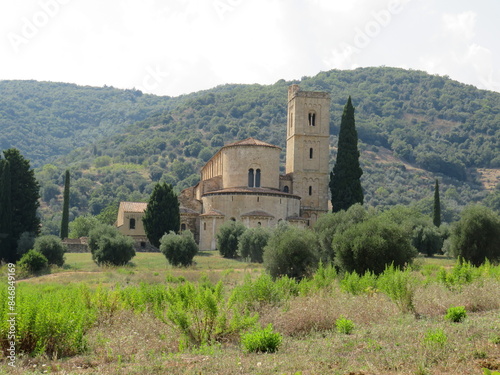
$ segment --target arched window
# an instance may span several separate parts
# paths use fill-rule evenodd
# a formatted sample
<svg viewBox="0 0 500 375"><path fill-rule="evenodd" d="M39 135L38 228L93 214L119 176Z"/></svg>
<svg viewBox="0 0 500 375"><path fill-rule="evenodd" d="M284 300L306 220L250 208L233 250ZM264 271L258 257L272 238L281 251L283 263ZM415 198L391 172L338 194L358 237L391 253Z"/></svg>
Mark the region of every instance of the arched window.
<svg viewBox="0 0 500 375"><path fill-rule="evenodd" d="M310 112L308 115L308 122L309 126L315 126L315 120L316 114L314 112Z"/></svg>
<svg viewBox="0 0 500 375"><path fill-rule="evenodd" d="M309 152L310 151L309 153L310 155L310 159L313 159L313 148L310 148Z"/></svg>
<svg viewBox="0 0 500 375"><path fill-rule="evenodd" d="M254 171L253 169L249 169L248 174L248 186L250 187L254 187Z"/></svg>
<svg viewBox="0 0 500 375"><path fill-rule="evenodd" d="M231 217L230 220L234 222L237 220L233 217Z"/></svg>
<svg viewBox="0 0 500 375"><path fill-rule="evenodd" d="M312 186L309 186L309 196L313 195L312 194Z"/></svg>
<svg viewBox="0 0 500 375"><path fill-rule="evenodd" d="M135 229L136 227L136 220L133 218L131 218L129 222L129 229Z"/></svg>
<svg viewBox="0 0 500 375"><path fill-rule="evenodd" d="M284 186L283 190L285 193L289 193L289 187L288 186Z"/></svg>
<svg viewBox="0 0 500 375"><path fill-rule="evenodd" d="M255 187L260 187L261 185L261 170L259 169L256 170L255 183Z"/></svg>
<svg viewBox="0 0 500 375"><path fill-rule="evenodd" d="M181 225L181 231L185 231L186 229L186 225L187 224L183 223Z"/></svg>

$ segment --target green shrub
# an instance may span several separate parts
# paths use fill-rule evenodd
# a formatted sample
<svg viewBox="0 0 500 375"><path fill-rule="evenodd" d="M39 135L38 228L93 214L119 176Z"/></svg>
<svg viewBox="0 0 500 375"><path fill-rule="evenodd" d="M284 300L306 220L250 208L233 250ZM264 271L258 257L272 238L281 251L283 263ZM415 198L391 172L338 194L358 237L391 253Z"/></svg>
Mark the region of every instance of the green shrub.
<svg viewBox="0 0 500 375"><path fill-rule="evenodd" d="M387 294L403 313L415 313L414 301L414 297L417 281L410 268L407 268L403 271L394 267L394 265L390 265L379 277L377 283L377 288Z"/></svg>
<svg viewBox="0 0 500 375"><path fill-rule="evenodd" d="M310 230L283 226L285 227L278 227L273 234L264 250L264 265L266 269L274 279L284 275L299 280L310 275L317 269L319 259L319 255L317 251L317 240L314 232Z"/></svg>
<svg viewBox="0 0 500 375"><path fill-rule="evenodd" d="M241 222L229 221L221 226L217 234L216 233L217 247L221 255L226 258L235 258L237 254L239 239L241 235L245 232L246 228Z"/></svg>
<svg viewBox="0 0 500 375"><path fill-rule="evenodd" d="M384 221L381 217L372 217L363 222L353 225L342 233L335 236L332 242L332 246L335 250L335 263L342 270L348 272L356 271L360 275L370 270L376 274L382 273L387 265L393 264L398 267L402 267L406 264L410 263L417 254L416 250L410 243L409 233L396 224Z"/></svg>
<svg viewBox="0 0 500 375"><path fill-rule="evenodd" d="M500 225L500 216L491 210L483 206L477 205L467 207L462 211L460 220L454 226L452 230L451 241L452 252L456 257L460 257L476 266L482 265L486 259L495 263L500 262Z"/></svg>
<svg viewBox="0 0 500 375"><path fill-rule="evenodd" d="M266 328L260 329L255 329L252 331L241 335L241 342L245 351L250 353L251 352L256 352L273 353L277 351L282 342L282 335L277 332L273 332L273 327L270 323Z"/></svg>
<svg viewBox="0 0 500 375"><path fill-rule="evenodd" d="M429 349L444 348L446 345L448 340L447 336L443 330L441 329L436 329L434 330L428 330L425 335L423 341L424 345L428 347Z"/></svg>
<svg viewBox="0 0 500 375"><path fill-rule="evenodd" d="M184 231L180 234L176 234L172 232L163 236L160 241L160 250L165 256L170 264L174 266L188 266L192 264L194 256L198 253L198 246L191 231Z"/></svg>
<svg viewBox="0 0 500 375"><path fill-rule="evenodd" d="M238 250L241 257L245 259L249 259L251 262L262 263L263 261L263 257L264 247L266 246L271 234L269 231L261 227L254 228L248 229L240 236L238 244Z"/></svg>
<svg viewBox="0 0 500 375"><path fill-rule="evenodd" d="M467 313L465 307L463 306L457 306L455 307L450 307L447 311L446 316L445 314L445 319L450 321L453 322L461 322L467 317Z"/></svg>
<svg viewBox="0 0 500 375"><path fill-rule="evenodd" d="M337 332L343 334L351 334L355 326L353 321L345 318L341 316L340 318L336 320L335 324Z"/></svg>
<svg viewBox="0 0 500 375"><path fill-rule="evenodd" d="M89 247L91 251L93 260L99 265L125 265L135 256L135 252L133 240L129 237L122 235L115 227L108 225L100 225L90 231L89 238Z"/></svg>
<svg viewBox="0 0 500 375"><path fill-rule="evenodd" d="M47 259L44 255L39 252L35 250L30 250L26 253L25 253L17 263L19 267L29 273L36 273L48 267L48 263Z"/></svg>
<svg viewBox="0 0 500 375"><path fill-rule="evenodd" d="M256 324L259 315L240 314L234 309L229 301L225 299L222 281L215 285L207 281L195 285L189 282L174 287L169 287L164 295L167 306L166 311L160 308L155 309L157 316L166 323L172 325L180 331L189 344L200 345L206 344L210 345L223 338L239 333L242 329L246 329Z"/></svg>
<svg viewBox="0 0 500 375"><path fill-rule="evenodd" d="M34 250L38 251L46 257L49 265L53 264L61 267L65 262L64 255L67 250L66 246L62 242L60 238L54 235L45 235L35 239Z"/></svg>
<svg viewBox="0 0 500 375"><path fill-rule="evenodd" d="M365 293L369 293L375 291L377 287L377 276L373 273L369 271L362 276L358 275L358 274L355 270L351 273L345 273L344 276L340 282L341 289L346 292L350 293L354 295L359 295Z"/></svg>

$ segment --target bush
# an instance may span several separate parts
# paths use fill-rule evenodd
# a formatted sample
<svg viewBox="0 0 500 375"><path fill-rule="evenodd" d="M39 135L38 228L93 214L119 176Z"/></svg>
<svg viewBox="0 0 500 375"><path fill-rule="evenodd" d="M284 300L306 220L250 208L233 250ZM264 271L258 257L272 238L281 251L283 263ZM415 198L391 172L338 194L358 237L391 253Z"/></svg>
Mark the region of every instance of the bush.
<svg viewBox="0 0 500 375"><path fill-rule="evenodd" d="M441 251L443 244L443 239L439 230L439 229L434 226L419 226L414 229L413 234L412 243L415 248L421 253L425 254L426 256L431 257L435 254Z"/></svg>
<svg viewBox="0 0 500 375"><path fill-rule="evenodd" d="M482 206L477 205L467 207L462 211L460 220L455 225L452 230L451 241L452 252L456 257L460 257L476 266L481 265L487 259L495 263L500 261L500 224L500 216L489 209Z"/></svg>
<svg viewBox="0 0 500 375"><path fill-rule="evenodd" d="M35 273L40 271L48 267L48 260L44 255L37 251L33 250L30 250L26 253L25 253L17 263L20 268L25 270L30 273Z"/></svg>
<svg viewBox="0 0 500 375"><path fill-rule="evenodd" d="M237 254L239 239L241 235L245 232L246 228L241 222L229 221L221 226L217 234L216 233L217 247L221 255L226 258L235 258Z"/></svg>
<svg viewBox="0 0 500 375"><path fill-rule="evenodd" d="M342 210L338 212L321 215L314 226L314 230L318 236L318 240L321 250L321 260L326 263L333 262L335 255L332 245L332 241L334 236L344 231L352 225L366 220L370 214L366 210L360 203L351 206L347 211Z"/></svg>
<svg viewBox="0 0 500 375"><path fill-rule="evenodd" d="M258 315L240 314L231 308L231 303L225 299L222 281L215 285L206 281L197 285L187 282L174 287L168 287L165 297L168 306L166 312L160 309L156 309L157 316L166 323L172 324L179 329L188 343L196 345L211 344L225 337L235 334L254 325L258 319Z"/></svg>
<svg viewBox="0 0 500 375"><path fill-rule="evenodd" d="M389 296L391 299L403 313L415 313L414 300L414 296L417 282L410 268L408 268L403 271L394 267L392 264L391 266L386 268L384 272L379 277L377 283L377 287Z"/></svg>
<svg viewBox="0 0 500 375"><path fill-rule="evenodd" d="M337 332L343 334L351 334L354 328L354 322L341 316L339 319L337 319L335 323Z"/></svg>
<svg viewBox="0 0 500 375"><path fill-rule="evenodd" d="M464 306L458 306L454 307L450 307L447 311L446 316L445 314L445 319L450 321L453 322L460 322L464 320L467 316L467 314L466 310Z"/></svg>
<svg viewBox="0 0 500 375"><path fill-rule="evenodd" d="M121 234L115 227L108 225L100 225L89 232L89 247L91 251L93 260L99 265L126 265L135 255L134 243L132 239Z"/></svg>
<svg viewBox="0 0 500 375"><path fill-rule="evenodd" d="M271 235L269 231L261 227L255 227L247 230L240 236L238 246L238 250L241 257L245 259L249 259L251 262L262 263L263 261L263 255L264 249Z"/></svg>
<svg viewBox="0 0 500 375"><path fill-rule="evenodd" d="M382 273L387 265L393 264L397 267L402 267L406 264L411 262L417 255L416 249L411 246L408 232L404 231L401 227L393 223L387 222L377 217L373 217L365 221L354 225L340 234L335 236L332 242L332 246L335 250L335 263L342 270L348 272L356 271L360 275L370 270L376 274Z"/></svg>
<svg viewBox="0 0 500 375"><path fill-rule="evenodd" d="M293 227L283 226L276 229L264 250L264 266L273 278L285 276L299 280L313 273L317 268L319 259L319 255L317 251L317 242L315 233L307 229L302 229Z"/></svg>
<svg viewBox="0 0 500 375"><path fill-rule="evenodd" d="M195 241L193 234L189 231L184 231L180 234L176 234L172 232L163 236L160 241L160 250L165 256L170 264L174 266L184 266L186 267L192 264L194 256L198 253L198 246Z"/></svg>
<svg viewBox="0 0 500 375"><path fill-rule="evenodd" d="M277 332L273 332L273 327L270 323L266 328L260 329L256 329L250 332L246 333L241 336L241 342L246 352L256 352L273 353L277 351L282 342L282 335Z"/></svg>
<svg viewBox="0 0 500 375"><path fill-rule="evenodd" d="M66 246L62 242L60 238L54 235L45 235L47 236L42 236L35 239L34 249L44 255L47 259L49 265L53 264L61 267L65 262L64 255L67 250Z"/></svg>

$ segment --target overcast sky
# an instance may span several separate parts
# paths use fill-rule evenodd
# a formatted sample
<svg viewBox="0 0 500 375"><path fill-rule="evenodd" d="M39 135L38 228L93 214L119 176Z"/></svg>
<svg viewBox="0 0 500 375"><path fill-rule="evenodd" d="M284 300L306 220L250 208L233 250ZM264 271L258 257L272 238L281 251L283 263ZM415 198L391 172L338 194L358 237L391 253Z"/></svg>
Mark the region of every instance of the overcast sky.
<svg viewBox="0 0 500 375"><path fill-rule="evenodd" d="M148 93L173 96L210 88L225 83L250 83L271 84L280 79L298 79L332 69L352 69L357 67L382 66L409 68L449 77L485 89L500 91L500 1L496 0L169 0L0 0L0 79L30 79L122 88L136 88Z"/></svg>

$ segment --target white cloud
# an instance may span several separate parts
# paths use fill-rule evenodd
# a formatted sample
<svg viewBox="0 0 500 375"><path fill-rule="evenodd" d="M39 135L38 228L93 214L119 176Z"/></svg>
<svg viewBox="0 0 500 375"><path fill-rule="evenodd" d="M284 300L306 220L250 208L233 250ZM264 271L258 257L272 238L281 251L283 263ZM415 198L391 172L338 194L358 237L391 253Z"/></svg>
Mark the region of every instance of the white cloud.
<svg viewBox="0 0 500 375"><path fill-rule="evenodd" d="M457 39L464 39L469 41L473 39L475 35L475 31L477 15L475 12L471 11L461 13L457 14L443 14L443 25L446 33L451 35Z"/></svg>

